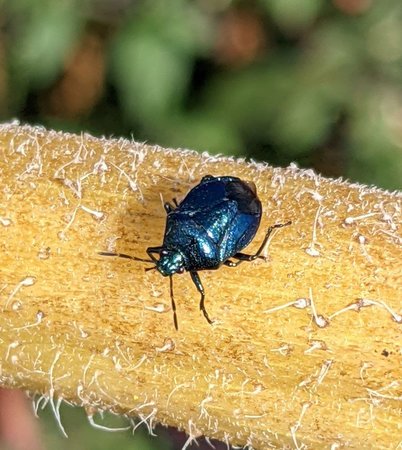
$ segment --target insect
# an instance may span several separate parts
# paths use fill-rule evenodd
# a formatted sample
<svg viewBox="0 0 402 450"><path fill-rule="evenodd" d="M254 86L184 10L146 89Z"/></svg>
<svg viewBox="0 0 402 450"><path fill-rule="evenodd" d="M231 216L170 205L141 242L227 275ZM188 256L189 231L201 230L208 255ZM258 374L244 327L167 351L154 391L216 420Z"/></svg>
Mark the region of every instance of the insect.
<svg viewBox="0 0 402 450"><path fill-rule="evenodd" d="M201 297L199 307L208 323L213 324L205 307L205 292L198 273L202 270L215 270L223 265L235 267L244 261L252 261L258 258L266 259L261 255L274 229L289 225L291 222L270 226L261 245L255 254L251 255L241 252L253 239L259 227L262 213L262 205L257 196L255 184L236 177L227 176L215 177L207 174L196 187L192 188L180 204L174 198L174 205L168 202L164 204L167 217L163 243L161 246L149 247L146 251L150 260L135 257L119 253L100 252L105 256L116 256L146 262L153 262L155 266L145 270L157 269L162 275L170 277L170 295L175 328L178 329L176 306L173 294L173 275L177 273L190 272L191 277Z"/></svg>

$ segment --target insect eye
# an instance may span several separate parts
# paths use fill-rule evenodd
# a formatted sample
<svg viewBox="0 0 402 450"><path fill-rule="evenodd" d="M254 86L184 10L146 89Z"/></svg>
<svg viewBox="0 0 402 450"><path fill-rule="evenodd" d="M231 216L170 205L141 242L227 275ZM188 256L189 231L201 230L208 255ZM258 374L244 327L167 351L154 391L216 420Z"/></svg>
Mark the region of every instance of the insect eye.
<svg viewBox="0 0 402 450"><path fill-rule="evenodd" d="M184 272L185 268L184 267L180 267L178 271L178 273L182 274Z"/></svg>
<svg viewBox="0 0 402 450"><path fill-rule="evenodd" d="M167 255L168 253L168 251L167 250L163 250L159 253L162 255Z"/></svg>

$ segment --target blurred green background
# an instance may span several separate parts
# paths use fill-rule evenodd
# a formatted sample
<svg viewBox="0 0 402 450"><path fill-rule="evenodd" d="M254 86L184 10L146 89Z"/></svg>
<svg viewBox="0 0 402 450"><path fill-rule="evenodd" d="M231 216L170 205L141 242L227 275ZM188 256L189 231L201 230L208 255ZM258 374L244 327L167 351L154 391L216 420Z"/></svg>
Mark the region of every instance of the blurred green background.
<svg viewBox="0 0 402 450"><path fill-rule="evenodd" d="M215 0L62 0L0 0L0 119L14 118L59 129L81 132L85 130L97 135L131 136L140 141L175 147L184 147L231 155L241 155L279 165L286 165L292 161L329 176L344 176L350 179L391 189L400 188L402 176L402 5L401 0L265 0L243 1Z"/></svg>
<svg viewBox="0 0 402 450"><path fill-rule="evenodd" d="M402 176L402 4L400 0L268 0L240 1L218 0L0 0L0 117L2 121L18 118L22 121L68 131L88 131L96 135L133 136L136 140L174 147L185 147L215 153L243 156L285 166L294 160L302 167L310 167L327 176L344 176L353 180L390 189L400 189ZM70 442L68 448L105 449L121 438L117 448L170 448L168 442L154 439L146 445L146 432L137 436L113 434L111 442L67 411L66 421L71 423L80 445ZM44 427L50 431L51 448L67 448L52 439L62 439L53 421Z"/></svg>

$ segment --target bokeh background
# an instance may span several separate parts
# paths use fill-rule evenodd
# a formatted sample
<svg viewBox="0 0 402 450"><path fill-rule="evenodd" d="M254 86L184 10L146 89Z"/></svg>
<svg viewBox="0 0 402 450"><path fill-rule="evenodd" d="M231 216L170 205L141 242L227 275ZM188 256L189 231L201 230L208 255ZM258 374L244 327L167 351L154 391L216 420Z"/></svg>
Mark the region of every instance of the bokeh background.
<svg viewBox="0 0 402 450"><path fill-rule="evenodd" d="M12 118L57 129L78 132L86 131L99 136L125 136L150 143L246 157L285 166L293 161L302 167L313 168L324 175L349 179L390 189L400 189L402 177L402 4L400 0L186 0L0 0L0 119L4 121ZM149 439L146 433L106 435L88 426L82 412L72 413L68 407L63 413L71 441L63 441L53 420L42 421L48 448L91 449L104 450L116 445L120 449L174 449L167 436Z"/></svg>
<svg viewBox="0 0 402 450"><path fill-rule="evenodd" d="M240 1L218 0L0 0L0 119L14 118L58 129L80 132L84 130L97 135L125 136L165 146L184 147L216 153L244 156L284 166L294 160L302 167L311 167L328 176L344 176L350 179L391 189L400 188L402 176L402 5L400 0L256 0Z"/></svg>

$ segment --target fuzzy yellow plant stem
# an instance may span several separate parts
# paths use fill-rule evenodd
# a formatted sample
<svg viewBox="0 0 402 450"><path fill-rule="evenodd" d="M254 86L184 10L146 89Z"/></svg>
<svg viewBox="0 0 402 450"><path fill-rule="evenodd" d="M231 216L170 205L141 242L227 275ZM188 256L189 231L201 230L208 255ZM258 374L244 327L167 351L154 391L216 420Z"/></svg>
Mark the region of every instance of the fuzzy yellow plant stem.
<svg viewBox="0 0 402 450"><path fill-rule="evenodd" d="M187 151L169 150L123 140L111 140L53 132L40 128L7 124L0 127L0 325L1 384L49 396L56 415L60 398L87 408L88 415L102 409L141 418L149 424L162 423L186 430L192 437L205 436L260 449L288 446L296 448L365 448L390 449L402 444L401 194L324 178L293 167L283 169ZM248 251L256 251L268 226L291 219L293 225L280 229L269 243L269 262L244 263L237 268L223 267L217 271L199 273L206 289L206 307L215 325L209 325L198 309L199 296L188 274L174 277L180 331L174 330L169 293L169 281L156 271L144 272L145 263L97 255L99 251L116 251L145 258L145 248L162 244L165 216L162 200L181 199L205 174L238 176L255 182L264 210L261 227Z"/></svg>

